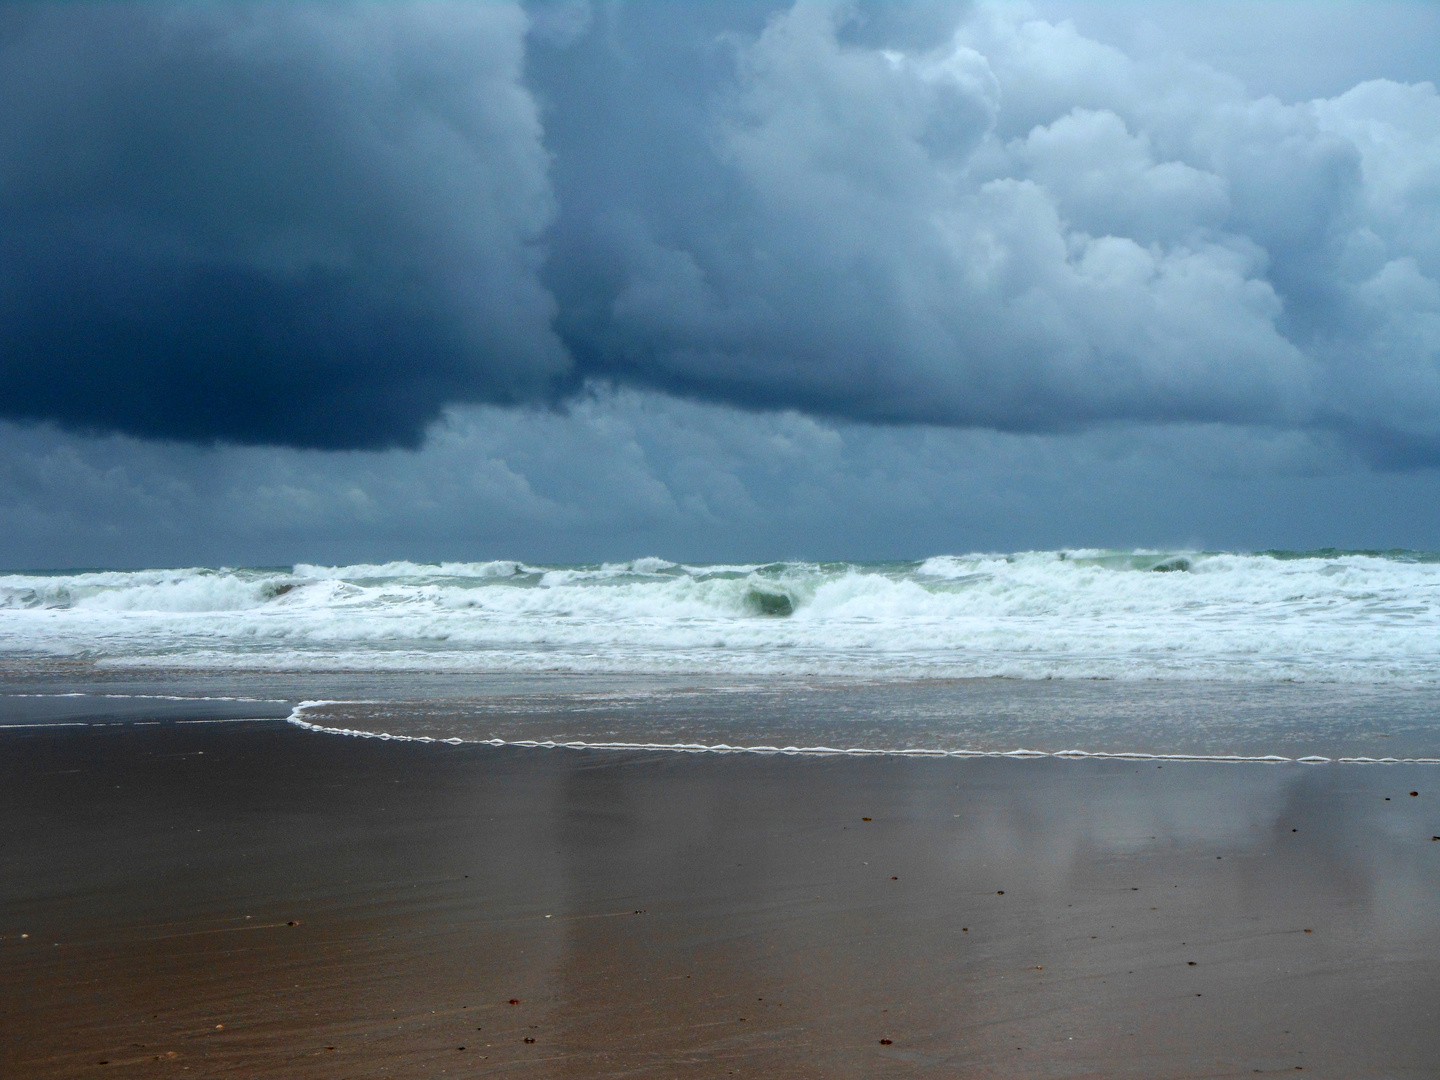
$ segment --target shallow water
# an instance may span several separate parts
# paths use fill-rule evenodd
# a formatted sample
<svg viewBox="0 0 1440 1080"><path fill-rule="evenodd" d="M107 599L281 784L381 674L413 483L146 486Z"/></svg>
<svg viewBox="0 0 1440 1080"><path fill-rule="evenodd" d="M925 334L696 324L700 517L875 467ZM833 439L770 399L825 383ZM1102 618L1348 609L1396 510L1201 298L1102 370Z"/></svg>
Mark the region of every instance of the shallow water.
<svg viewBox="0 0 1440 1080"><path fill-rule="evenodd" d="M902 753L1038 753L1141 754L1201 757L1433 760L1440 761L1440 692L1431 687L1180 681L799 679L413 673L116 672L76 665L10 665L0 668L0 724L156 722L290 717L321 729L359 735L473 742L525 742L681 749L734 748Z"/></svg>

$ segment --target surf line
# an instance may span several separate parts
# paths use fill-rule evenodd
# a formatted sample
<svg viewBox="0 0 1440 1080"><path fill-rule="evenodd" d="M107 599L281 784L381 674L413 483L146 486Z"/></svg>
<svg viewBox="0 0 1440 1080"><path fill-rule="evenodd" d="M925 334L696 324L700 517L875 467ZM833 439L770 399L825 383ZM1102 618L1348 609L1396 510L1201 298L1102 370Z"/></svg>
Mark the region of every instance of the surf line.
<svg viewBox="0 0 1440 1080"><path fill-rule="evenodd" d="M552 749L800 756L901 757L1028 760L1033 759L1148 761L1165 762L1204 762L1281 765L1368 764L1388 765L1409 764L1440 765L1440 758L1382 758L1345 756L1334 758L1316 755L1295 758L1279 755L1170 754L1133 751L1089 751L1078 749L1047 751L1022 748L1006 751L927 748L853 748L687 743L600 742L580 741L437 738L430 736L414 736L322 725L303 720L302 713L308 708L336 705L383 704L375 701L300 701L287 719L289 723L315 733L389 741L455 745L477 745L534 749Z"/></svg>

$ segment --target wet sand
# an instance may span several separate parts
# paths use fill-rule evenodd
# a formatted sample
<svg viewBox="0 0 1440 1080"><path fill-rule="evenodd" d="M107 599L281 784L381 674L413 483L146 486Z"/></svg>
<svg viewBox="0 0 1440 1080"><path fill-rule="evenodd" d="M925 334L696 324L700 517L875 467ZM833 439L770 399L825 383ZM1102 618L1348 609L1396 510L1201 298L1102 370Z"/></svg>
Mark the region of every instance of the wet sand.
<svg viewBox="0 0 1440 1080"><path fill-rule="evenodd" d="M1440 1056L1440 782L1437 767L761 757L459 747L346 739L269 721L0 730L0 1076L563 1077L1216 1077L1282 1073L1329 1077L1435 1077Z"/></svg>

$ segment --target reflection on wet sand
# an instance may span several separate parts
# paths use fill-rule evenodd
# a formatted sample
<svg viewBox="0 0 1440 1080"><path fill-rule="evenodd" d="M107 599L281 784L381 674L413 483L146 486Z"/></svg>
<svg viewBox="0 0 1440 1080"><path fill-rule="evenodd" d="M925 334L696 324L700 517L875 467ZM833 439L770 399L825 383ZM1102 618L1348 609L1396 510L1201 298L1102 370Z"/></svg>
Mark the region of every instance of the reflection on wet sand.
<svg viewBox="0 0 1440 1080"><path fill-rule="evenodd" d="M1431 1075L1440 1050L1434 1007L1440 987L1440 827L1433 768L800 758L507 750L346 740L267 723L0 733L0 800L7 823L0 901L0 977L8 1004L0 1021L0 1073L68 1077L125 1064L133 1075L233 1073L298 1076L514 1073L529 1076L1189 1076L1295 1072L1338 1077Z"/></svg>

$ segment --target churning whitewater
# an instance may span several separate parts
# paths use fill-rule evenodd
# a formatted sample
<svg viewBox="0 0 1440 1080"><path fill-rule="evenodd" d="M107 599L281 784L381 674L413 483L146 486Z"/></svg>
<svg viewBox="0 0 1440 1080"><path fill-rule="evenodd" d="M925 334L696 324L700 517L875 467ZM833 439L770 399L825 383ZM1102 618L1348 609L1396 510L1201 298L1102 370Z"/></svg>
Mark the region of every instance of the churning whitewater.
<svg viewBox="0 0 1440 1080"><path fill-rule="evenodd" d="M591 566L535 566L517 562L320 566L301 564L287 570L191 569L0 575L0 651L85 658L103 666L249 670L352 670L860 676L865 678L1180 679L1370 683L1419 686L1440 684L1440 556L1406 552L1221 553L1064 551L934 557L918 562L874 564L784 562L765 565L687 566L655 558Z"/></svg>

